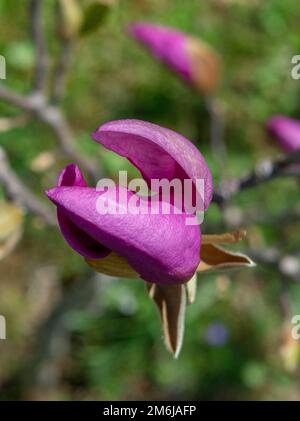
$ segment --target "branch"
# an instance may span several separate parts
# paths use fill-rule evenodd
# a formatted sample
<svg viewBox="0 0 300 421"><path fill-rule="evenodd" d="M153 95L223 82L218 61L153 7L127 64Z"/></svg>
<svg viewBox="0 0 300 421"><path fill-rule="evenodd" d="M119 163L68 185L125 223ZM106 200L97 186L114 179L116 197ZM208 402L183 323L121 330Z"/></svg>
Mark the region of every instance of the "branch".
<svg viewBox="0 0 300 421"><path fill-rule="evenodd" d="M62 40L61 52L59 60L55 71L54 80L54 87L53 102L57 104L63 99L65 93L67 77L67 73L69 69L72 59L72 55L74 47L74 41L67 39Z"/></svg>
<svg viewBox="0 0 300 421"><path fill-rule="evenodd" d="M42 21L43 23L42 9L44 0L31 0L31 5L30 9L31 15L31 25L33 42L35 46L37 58L36 62L35 83L35 89L38 91L44 91L47 80L47 76L48 70L49 60L46 47L46 43Z"/></svg>
<svg viewBox="0 0 300 421"><path fill-rule="evenodd" d="M28 96L22 96L1 85L0 86L0 99L3 99L13 105L24 110L32 113L39 118L39 120L47 124L52 129L59 141L61 148L65 155L75 161L80 166L90 175L96 180L99 178L100 172L97 168L97 164L94 159L86 158L84 155L77 151L76 145L74 141L74 136L68 122L59 108L55 106L48 105L45 100L44 96L38 92L32 94Z"/></svg>
<svg viewBox="0 0 300 421"><path fill-rule="evenodd" d="M93 179L97 180L100 174L97 168L97 164L95 159L86 157L81 153L77 150L74 141L74 136L72 130L63 114L60 109L55 106L48 106L37 111L37 114L41 121L45 122L49 126L50 126L56 135L60 143L62 151L69 157L76 162L80 166L88 172L93 178Z"/></svg>
<svg viewBox="0 0 300 421"><path fill-rule="evenodd" d="M205 100L207 110L209 114L210 120L210 144L213 155L217 163L221 164L226 170L226 165L224 166L226 160L228 156L224 136L224 118L223 111L217 99L210 97Z"/></svg>
<svg viewBox="0 0 300 421"><path fill-rule="evenodd" d="M291 168L293 165L300 162L300 150L296 150L285 157L274 161L266 160L262 162L248 175L238 180L234 180L226 183L215 191L213 198L213 202L217 203L219 206L223 206L229 202L235 195L244 190L255 187L279 177L300 177L300 172L298 168L294 169Z"/></svg>
<svg viewBox="0 0 300 421"><path fill-rule="evenodd" d="M256 263L260 263L276 270L283 278L287 278L293 281L300 282L300 272L299 255L299 250L295 249L295 250L288 253L283 254L276 248L266 248L268 249L254 250L248 250L247 253Z"/></svg>
<svg viewBox="0 0 300 421"><path fill-rule="evenodd" d="M29 211L43 218L48 224L52 225L56 225L56 219L51 209L45 204L41 201L28 189L18 177L15 173L11 167L7 156L4 150L0 146L0 181L2 182L7 194L10 198L24 206Z"/></svg>
<svg viewBox="0 0 300 421"><path fill-rule="evenodd" d="M30 96L24 96L17 93L16 93L8 88L7 88L2 84L0 84L0 99L1 99L13 105L26 111L32 112L36 108L37 108L42 101L42 99L41 95L37 93L33 94Z"/></svg>

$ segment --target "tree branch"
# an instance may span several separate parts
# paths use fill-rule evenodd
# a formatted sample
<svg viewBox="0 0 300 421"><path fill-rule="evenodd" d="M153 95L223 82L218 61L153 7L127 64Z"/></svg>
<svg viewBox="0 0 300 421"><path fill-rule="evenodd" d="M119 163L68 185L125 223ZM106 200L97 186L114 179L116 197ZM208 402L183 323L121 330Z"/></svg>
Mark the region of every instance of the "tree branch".
<svg viewBox="0 0 300 421"><path fill-rule="evenodd" d="M224 137L224 117L222 109L217 99L210 97L205 100L207 110L209 114L210 120L210 144L212 153L217 163L221 164L224 168L224 164L228 157L226 145Z"/></svg>
<svg viewBox="0 0 300 421"><path fill-rule="evenodd" d="M300 172L297 168L293 170L291 167L295 164L300 162L300 150L291 153L285 157L274 161L266 160L257 165L255 169L246 176L240 179L231 181L216 189L213 197L213 201L220 206L224 206L226 204L237 194L244 190L255 187L279 177L291 177L300 176Z"/></svg>
<svg viewBox="0 0 300 421"><path fill-rule="evenodd" d="M2 183L9 198L22 205L31 212L43 218L47 223L51 225L55 225L56 219L50 207L49 207L37 198L24 184L15 173L11 167L7 156L4 150L0 146L0 180Z"/></svg>
<svg viewBox="0 0 300 421"><path fill-rule="evenodd" d="M47 124L54 132L65 155L72 159L96 180L99 176L101 172L97 170L97 164L95 160L87 158L77 150L72 131L70 126L62 112L58 107L52 105L48 105L43 95L38 92L32 94L28 96L22 96L1 85L0 86L0 98L19 108L32 113L39 118L39 120Z"/></svg>
<svg viewBox="0 0 300 421"><path fill-rule="evenodd" d="M65 94L66 85L67 79L67 73L71 63L72 59L72 55L74 47L74 44L72 40L64 39L62 41L61 52L59 60L56 69L54 77L54 85L53 89L54 91L53 98L53 102L57 104L62 100Z"/></svg>
<svg viewBox="0 0 300 421"><path fill-rule="evenodd" d="M31 0L31 5L30 9L31 15L31 25L33 42L35 46L37 58L36 62L35 83L34 89L40 92L44 91L46 86L49 60L46 47L46 43L45 36L43 28L43 18L42 14L43 10L43 4L44 0Z"/></svg>

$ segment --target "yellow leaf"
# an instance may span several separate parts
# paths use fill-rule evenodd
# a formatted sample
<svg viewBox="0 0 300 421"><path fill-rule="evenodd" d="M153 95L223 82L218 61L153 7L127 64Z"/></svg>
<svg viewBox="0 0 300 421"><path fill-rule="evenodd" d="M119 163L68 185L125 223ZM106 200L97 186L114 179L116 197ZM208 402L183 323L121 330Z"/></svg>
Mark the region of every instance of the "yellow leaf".
<svg viewBox="0 0 300 421"><path fill-rule="evenodd" d="M140 278L139 274L131 267L125 258L121 256L114 252L112 252L104 258L100 259L91 259L85 258L86 262L95 270L100 273L102 273L110 276L126 278Z"/></svg>
<svg viewBox="0 0 300 421"><path fill-rule="evenodd" d="M18 242L22 235L23 230L24 214L23 210L15 204L6 202L1 202L0 205L0 260L6 257L14 248Z"/></svg>
<svg viewBox="0 0 300 421"><path fill-rule="evenodd" d="M83 13L77 1L78 0L59 0L59 2L61 13L61 22L60 31L63 37L67 38L67 39L76 37L79 33L80 28L82 24L83 17Z"/></svg>

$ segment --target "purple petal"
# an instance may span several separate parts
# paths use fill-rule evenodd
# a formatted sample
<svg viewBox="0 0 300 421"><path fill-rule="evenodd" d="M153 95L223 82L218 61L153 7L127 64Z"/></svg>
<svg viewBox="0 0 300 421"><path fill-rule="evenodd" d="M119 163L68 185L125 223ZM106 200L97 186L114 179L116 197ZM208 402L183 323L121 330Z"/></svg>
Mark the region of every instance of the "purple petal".
<svg viewBox="0 0 300 421"><path fill-rule="evenodd" d="M58 179L57 186L76 186L87 187L88 185L79 167L75 164L70 164L64 168L61 172Z"/></svg>
<svg viewBox="0 0 300 421"><path fill-rule="evenodd" d="M199 225L186 225L186 214L154 214L148 213L136 215L131 213L115 214L99 214L99 204L107 201L116 205L117 209L124 209L133 194L124 188L108 189L105 195L92 188L74 187L56 187L47 192L48 197L59 207L78 228L99 243L125 257L131 265L141 276L145 281L168 284L185 282L193 276L200 259L200 245L201 235ZM148 198L145 206L149 205Z"/></svg>
<svg viewBox="0 0 300 421"><path fill-rule="evenodd" d="M287 117L278 115L271 118L267 123L267 128L270 133L277 139L285 151L290 152L300 148L300 121Z"/></svg>
<svg viewBox="0 0 300 421"><path fill-rule="evenodd" d="M149 48L153 55L164 62L181 75L186 81L191 82L193 78L192 75L191 65L189 57L187 53L186 44L187 35L179 31L167 27L145 23L137 23L130 25L129 29L130 33L139 41L141 42Z"/></svg>
<svg viewBox="0 0 300 421"><path fill-rule="evenodd" d="M109 254L110 250L109 250L98 242L92 237L88 235L85 231L80 229L77 225L73 223L66 213L62 208L58 207L57 214L58 221L62 234L71 247L77 251L77 252L85 257L97 259L98 258L104 257ZM58 186L67 186L88 187L80 168L74 164L70 164L61 172L58 181Z"/></svg>
<svg viewBox="0 0 300 421"><path fill-rule="evenodd" d="M125 157L138 168L150 187L151 179L161 179L165 178L169 180L176 178L181 180L188 179L192 179L195 187L196 180L204 179L204 209L207 209L212 198L213 188L212 176L205 159L196 147L187 139L181 135L171 130L151 123L138 120L119 120L106 123L99 127L92 135L93 139L105 146L107 148Z"/></svg>

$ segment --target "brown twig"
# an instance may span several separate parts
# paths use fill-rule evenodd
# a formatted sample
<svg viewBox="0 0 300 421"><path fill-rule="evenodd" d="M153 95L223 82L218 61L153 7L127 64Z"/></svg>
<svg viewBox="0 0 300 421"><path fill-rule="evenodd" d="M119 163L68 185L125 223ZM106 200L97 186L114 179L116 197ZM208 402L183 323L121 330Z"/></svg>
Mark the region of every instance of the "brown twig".
<svg viewBox="0 0 300 421"><path fill-rule="evenodd" d="M217 99L210 97L205 100L207 110L209 114L210 120L210 144L213 155L217 163L222 164L222 168L224 168L225 161L227 160L227 150L224 137L224 118L222 109Z"/></svg>
<svg viewBox="0 0 300 421"><path fill-rule="evenodd" d="M67 72L69 68L72 61L72 55L74 46L72 41L68 40L64 40L60 57L56 70L54 81L54 87L53 102L58 103L62 100L65 94L66 86Z"/></svg>
<svg viewBox="0 0 300 421"><path fill-rule="evenodd" d="M276 248L257 249L253 250L248 250L247 253L256 263L264 265L274 269L280 274L283 280L286 278L293 281L300 282L300 274L299 255L299 250L295 249L287 253L282 253Z"/></svg>
<svg viewBox="0 0 300 421"><path fill-rule="evenodd" d="M30 6L32 36L34 45L35 45L37 58L36 63L35 81L34 86L36 91L44 91L46 87L47 78L49 62L48 54L47 53L45 36L43 28L43 18L42 14L43 10L43 4L44 0L31 0L31 8Z"/></svg>
<svg viewBox="0 0 300 421"><path fill-rule="evenodd" d="M217 189L216 189L213 197L213 201L220 206L224 206L226 204L237 194L244 190L255 187L279 177L292 177L299 176L300 174L298 169L292 169L293 165L300 162L300 150L291 153L285 157L274 161L269 160L265 160L259 164L256 168L243 178L231 181Z"/></svg>
<svg viewBox="0 0 300 421"><path fill-rule="evenodd" d="M31 212L43 218L49 225L54 225L56 218L55 218L51 208L38 199L25 185L16 174L11 167L10 163L4 149L0 147L0 180L4 187L7 194L9 198L22 205Z"/></svg>
<svg viewBox="0 0 300 421"><path fill-rule="evenodd" d="M100 173L97 169L97 165L95 159L89 159L79 152L77 150L74 140L74 136L71 128L60 108L56 106L48 104L43 94L36 92L27 96L20 95L1 85L0 86L0 99L2 99L17 107L34 114L41 121L47 124L52 129L56 136L63 152L69 157L77 163L96 180Z"/></svg>
<svg viewBox="0 0 300 421"><path fill-rule="evenodd" d="M51 105L50 101L45 92L48 73L48 67L49 61L46 46L42 17L42 10L43 0L31 0L31 20L33 39L36 49L36 71L35 82L33 92L29 95L21 95L7 88L2 84L0 87L0 98L13 105L32 114L52 129L58 139L60 147L64 154L70 158L80 166L96 181L101 174L100 167L95 159L86 157L77 150L74 135L70 125L63 112L57 105ZM60 100L63 94L66 74L68 67L67 62L70 58L70 50L67 55L64 49L68 50L70 46L65 43L59 67L56 72L54 82L56 99Z"/></svg>

